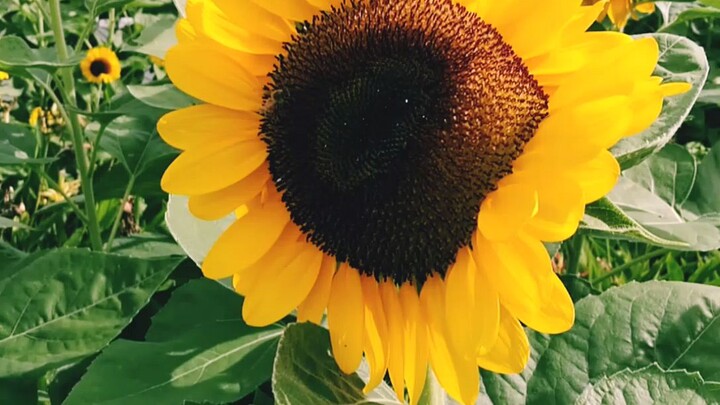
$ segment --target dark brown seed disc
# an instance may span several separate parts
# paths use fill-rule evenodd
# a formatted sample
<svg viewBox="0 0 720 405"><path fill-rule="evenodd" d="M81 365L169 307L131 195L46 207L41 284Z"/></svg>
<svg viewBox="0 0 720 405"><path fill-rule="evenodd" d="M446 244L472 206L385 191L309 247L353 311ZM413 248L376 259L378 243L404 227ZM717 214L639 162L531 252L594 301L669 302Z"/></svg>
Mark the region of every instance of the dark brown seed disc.
<svg viewBox="0 0 720 405"><path fill-rule="evenodd" d="M294 221L315 246L377 279L422 282L432 273L444 274L460 248L469 244L481 202L511 170L512 165L547 114L547 97L519 58L493 27L451 0L358 0L345 2L340 7L299 25L298 34L286 48L270 78L263 112L262 135L268 146L271 174Z"/></svg>
<svg viewBox="0 0 720 405"><path fill-rule="evenodd" d="M90 67L90 71L93 76L97 77L103 74L108 74L110 71L110 66L108 62L104 60L99 59L91 62Z"/></svg>

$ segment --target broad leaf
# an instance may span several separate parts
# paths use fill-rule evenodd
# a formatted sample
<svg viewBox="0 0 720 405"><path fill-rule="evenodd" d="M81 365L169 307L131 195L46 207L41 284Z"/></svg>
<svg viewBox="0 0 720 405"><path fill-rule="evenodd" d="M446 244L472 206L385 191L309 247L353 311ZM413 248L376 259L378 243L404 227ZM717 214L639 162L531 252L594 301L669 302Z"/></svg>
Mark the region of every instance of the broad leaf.
<svg viewBox="0 0 720 405"><path fill-rule="evenodd" d="M24 125L0 123L0 165L11 165L16 166L30 164L40 164L53 162L55 158L35 158L37 141L30 128Z"/></svg>
<svg viewBox="0 0 720 405"><path fill-rule="evenodd" d="M596 405L611 403L621 403L629 405L642 405L662 403L667 404L715 404L720 402L720 384L714 383L705 383L697 373L689 373L682 371L664 371L654 364L639 370L625 370L608 377L604 377L584 391L575 403L579 405Z"/></svg>
<svg viewBox="0 0 720 405"><path fill-rule="evenodd" d="M720 142L718 142L710 151L700 164L697 171L697 178L691 192L690 197L684 207L688 210L697 214L710 212L715 213L720 213L720 200L719 196L720 190Z"/></svg>
<svg viewBox="0 0 720 405"><path fill-rule="evenodd" d="M80 61L78 57L66 62L61 62L57 60L57 56L53 49L45 49L41 50L31 49L28 45L22 38L15 36L8 36L0 38L0 69L15 72L19 69L22 70L29 68L39 68L51 71L61 67L74 66Z"/></svg>
<svg viewBox="0 0 720 405"><path fill-rule="evenodd" d="M720 381L720 321L720 288L695 284L671 282L650 282L641 284L633 283L611 289L599 296L589 296L576 304L576 322L571 331L553 337L537 364L535 371L528 385L528 403L557 404L575 403L585 391L605 378L625 370L636 371L656 363L664 370L685 370L699 373L707 381Z"/></svg>
<svg viewBox="0 0 720 405"><path fill-rule="evenodd" d="M31 379L27 380L8 380L0 379L0 404L11 404L34 405L38 403L38 397L37 382Z"/></svg>
<svg viewBox="0 0 720 405"><path fill-rule="evenodd" d="M169 110L174 110L190 106L195 104L195 100L189 96L185 95L172 84L166 84L162 85L128 85L127 89L135 98L145 104L155 108Z"/></svg>
<svg viewBox="0 0 720 405"><path fill-rule="evenodd" d="M148 301L150 297L182 259L178 258L161 258L145 260L92 252L76 249L66 249L34 254L16 263L13 270L0 281L0 349L0 378L39 374L48 369L73 362L101 349L120 333L133 317Z"/></svg>
<svg viewBox="0 0 720 405"><path fill-rule="evenodd" d="M169 236L152 234L140 234L127 237L115 239L111 249L113 253L131 257L146 258L176 256L184 256L185 254L182 250Z"/></svg>
<svg viewBox="0 0 720 405"><path fill-rule="evenodd" d="M174 16L161 16L158 22L146 27L141 33L139 37L134 41L136 45L126 46L123 50L153 56L164 59L167 52L171 47L177 43L175 31L175 24L178 19Z"/></svg>
<svg viewBox="0 0 720 405"><path fill-rule="evenodd" d="M629 168L639 163L648 156L659 150L670 141L690 112L692 107L699 96L708 75L709 67L703 48L686 38L669 34L651 34L656 39L660 47L660 57L654 75L662 77L665 82L686 82L692 84L692 89L685 94L668 98L660 116L648 129L637 135L623 140L613 147L612 151L624 168Z"/></svg>
<svg viewBox="0 0 720 405"><path fill-rule="evenodd" d="M281 405L309 404L318 405L353 404L399 404L391 389L384 383L366 396L362 392L365 382L358 374L346 375L340 371L330 352L329 334L327 330L315 325L305 323L290 325L286 330L279 344L272 380L276 404Z"/></svg>
<svg viewBox="0 0 720 405"><path fill-rule="evenodd" d="M126 405L160 403L181 404L185 402L208 403L230 403L250 394L270 376L277 343L283 330L279 324L263 328L253 328L246 325L241 318L242 298L212 281L202 279L188 283L175 292L169 303L156 316L144 342L121 340L113 342L92 364L83 378L72 391L64 405L96 403Z"/></svg>
<svg viewBox="0 0 720 405"><path fill-rule="evenodd" d="M697 192L699 186L695 186L696 170L695 160L686 149L676 145L670 145L637 166L625 171L616 186L606 198L588 206L582 229L608 236L634 239L673 249L708 251L720 248L720 212L693 212L683 208L694 187L697 193L714 193L710 184L706 184Z"/></svg>

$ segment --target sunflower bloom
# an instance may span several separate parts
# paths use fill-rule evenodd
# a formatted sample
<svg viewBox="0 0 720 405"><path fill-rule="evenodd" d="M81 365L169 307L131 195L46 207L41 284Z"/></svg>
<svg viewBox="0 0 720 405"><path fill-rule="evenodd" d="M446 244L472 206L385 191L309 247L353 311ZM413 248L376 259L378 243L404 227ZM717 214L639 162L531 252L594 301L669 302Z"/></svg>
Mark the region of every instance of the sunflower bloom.
<svg viewBox="0 0 720 405"><path fill-rule="evenodd" d="M7 80L11 77L9 75L7 72L1 71L0 72L0 81Z"/></svg>
<svg viewBox="0 0 720 405"><path fill-rule="evenodd" d="M259 0L188 1L187 17L178 23L179 44L166 55L167 74L179 88L206 103L164 115L157 127L165 142L184 151L166 171L161 186L170 193L189 196L189 208L196 217L210 221L234 214L237 220L219 237L201 267L206 278L233 278L234 289L245 297L242 313L248 325L267 326L297 309L298 321L320 322L326 313L333 353L342 372L353 373L365 356L371 371L365 391L373 390L388 372L397 397L418 402L429 366L452 398L472 405L479 392L478 367L501 373L519 373L528 362L529 344L521 323L542 333L560 333L572 327L575 312L570 297L555 274L543 243L562 241L575 233L587 204L611 191L621 170L607 148L649 126L660 114L664 97L688 90L687 84L665 84L652 74L658 58L658 45L652 38L635 39L620 33L585 32L603 10L603 3L583 8L578 0L544 2L477 0L299 0L290 2Z"/></svg>
<svg viewBox="0 0 720 405"><path fill-rule="evenodd" d="M100 84L109 84L121 78L121 67L120 62L116 54L110 49L106 47L96 47L88 51L86 57L82 60L80 65L83 76L91 83Z"/></svg>
<svg viewBox="0 0 720 405"><path fill-rule="evenodd" d="M651 2L643 3L637 3L632 0L610 0L605 3L604 11L598 16L598 22L604 21L605 17L609 17L611 21L618 29L623 30L631 17L635 20L638 20L640 14L652 14L655 10L655 4ZM599 2L601 0L583 0L584 4L591 5Z"/></svg>

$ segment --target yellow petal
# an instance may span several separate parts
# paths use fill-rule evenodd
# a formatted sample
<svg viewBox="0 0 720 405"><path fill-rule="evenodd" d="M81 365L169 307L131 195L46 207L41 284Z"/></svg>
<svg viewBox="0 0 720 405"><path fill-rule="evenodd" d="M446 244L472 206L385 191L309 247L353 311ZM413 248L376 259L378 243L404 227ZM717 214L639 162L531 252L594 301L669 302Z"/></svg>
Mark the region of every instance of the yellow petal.
<svg viewBox="0 0 720 405"><path fill-rule="evenodd" d="M404 320L404 316L397 289L393 283L389 281L380 283L380 291L384 310L387 320L389 337L388 340L388 369L393 388L399 400L404 400L404 392L405 388L404 379L404 329L403 324Z"/></svg>
<svg viewBox="0 0 720 405"><path fill-rule="evenodd" d="M577 182L582 190L584 203L588 204L601 198L610 192L617 182L620 174L620 167L617 161L609 151L602 151L598 156L572 170L568 175Z"/></svg>
<svg viewBox="0 0 720 405"><path fill-rule="evenodd" d="M314 15L319 14L320 10L303 0L296 0L290 2L286 0L252 0L253 2L271 12L288 20L303 22L301 21L311 20Z"/></svg>
<svg viewBox="0 0 720 405"><path fill-rule="evenodd" d="M205 276L212 279L220 279L228 277L248 267L259 260L277 241L290 218L286 208L282 201L267 202L264 206L255 207L244 216L233 223L221 236L213 246L203 264L202 269Z"/></svg>
<svg viewBox="0 0 720 405"><path fill-rule="evenodd" d="M346 264L342 264L333 279L328 306L328 325L330 332L332 351L340 369L347 374L353 373L358 367L362 358L363 350L364 316L364 305L359 273Z"/></svg>
<svg viewBox="0 0 720 405"><path fill-rule="evenodd" d="M559 176L554 178L541 180L535 183L538 194L538 210L536 214L526 225L524 230L538 239L547 242L560 242L572 236L576 231L584 214L585 202L582 188L568 176Z"/></svg>
<svg viewBox="0 0 720 405"><path fill-rule="evenodd" d="M261 166L266 160L267 153L265 143L259 140L238 142L218 142L183 152L166 170L161 181L162 189L169 193L184 195L196 195L205 194L225 188L245 178Z"/></svg>
<svg viewBox="0 0 720 405"><path fill-rule="evenodd" d="M388 338L387 322L384 312L378 285L375 279L369 276L361 275L361 282L364 300L365 326L365 330L363 343L365 355L370 367L370 378L363 391L366 395L381 383L387 370Z"/></svg>
<svg viewBox="0 0 720 405"><path fill-rule="evenodd" d="M200 219L209 220L218 220L228 215L240 206L244 205L260 194L266 185L270 177L270 174L266 163L245 178L234 184L226 188L210 193L197 196L191 196L189 200L189 208L192 214Z"/></svg>
<svg viewBox="0 0 720 405"><path fill-rule="evenodd" d="M661 90L664 97L669 97L682 94L687 92L692 89L692 84L688 83L680 82L674 83L666 83L661 85Z"/></svg>
<svg viewBox="0 0 720 405"><path fill-rule="evenodd" d="M298 315L298 322L310 322L320 325L323 315L327 306L331 290L332 280L336 270L337 266L335 258L328 256L324 256L318 277L313 288L306 298L298 307L297 313Z"/></svg>
<svg viewBox="0 0 720 405"><path fill-rule="evenodd" d="M574 321L574 307L571 299L560 280L553 271L549 255L541 243L521 233L515 238L506 242L489 242L477 234L473 252L476 259L499 295L502 305L529 327L543 333L560 333L570 329Z"/></svg>
<svg viewBox="0 0 720 405"><path fill-rule="evenodd" d="M450 345L448 337L448 327L445 316L445 303L446 299L444 290L443 281L436 275L429 278L424 285L420 297L423 316L427 323L430 362L433 370L439 382L452 398L465 404L474 404L479 392L479 380L476 365L476 359L463 355ZM450 325L450 327L461 328L466 325Z"/></svg>
<svg viewBox="0 0 720 405"><path fill-rule="evenodd" d="M528 361L530 354L530 345L524 330L515 317L505 308L501 308L501 320L499 337L494 347L487 353L478 357L477 364L483 368L497 373L510 374L515 374L523 371Z"/></svg>
<svg viewBox="0 0 720 405"><path fill-rule="evenodd" d="M186 19L179 19L175 28L175 33L179 43L187 43L193 41L197 39L197 34L191 23Z"/></svg>
<svg viewBox="0 0 720 405"><path fill-rule="evenodd" d="M157 125L158 132L165 142L178 149L185 150L197 148L218 142L247 141L259 139L260 116L254 113L243 112L227 109L209 104L194 106L171 112L160 118Z"/></svg>
<svg viewBox="0 0 720 405"><path fill-rule="evenodd" d="M251 326L261 327L269 325L280 320L294 309L307 297L316 281L322 261L323 254L315 246L303 241L306 246L288 265L261 269L265 273L258 276L252 290L246 296L242 310L244 320Z"/></svg>
<svg viewBox="0 0 720 405"><path fill-rule="evenodd" d="M200 41L193 41L180 44L170 49L166 57L166 70L173 83L183 91L190 95L206 102L231 109L249 111L258 111L262 104L262 83L231 55L221 51L218 47L208 46Z"/></svg>
<svg viewBox="0 0 720 405"><path fill-rule="evenodd" d="M515 234L528 221L537 213L537 192L531 187L525 184L513 184L506 186L499 186L497 190L489 194L483 202L478 217L478 227L485 237L491 240L504 240Z"/></svg>
<svg viewBox="0 0 720 405"><path fill-rule="evenodd" d="M425 323L420 310L419 299L417 291L415 287L409 283L404 283L400 289L400 300L402 308L404 320L404 378L408 391L409 401L411 405L417 404L425 384L427 373L428 350L427 331Z"/></svg>

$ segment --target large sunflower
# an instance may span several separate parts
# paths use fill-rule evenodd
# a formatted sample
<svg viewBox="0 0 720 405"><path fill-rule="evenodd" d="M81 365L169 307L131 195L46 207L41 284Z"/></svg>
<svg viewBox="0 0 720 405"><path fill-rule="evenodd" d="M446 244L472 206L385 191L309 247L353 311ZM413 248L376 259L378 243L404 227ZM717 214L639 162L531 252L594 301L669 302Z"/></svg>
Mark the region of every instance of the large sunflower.
<svg viewBox="0 0 720 405"><path fill-rule="evenodd" d="M179 44L167 53L166 70L177 87L207 103L167 114L159 123L159 133L170 144L184 151L167 170L161 183L167 192L188 196L191 213L209 221L234 213L237 219L217 241L202 265L205 276L215 279L233 277L234 288L245 297L242 313L248 324L259 326L274 323L296 309L299 321L320 322L326 310L335 361L344 372L352 373L365 355L372 371L366 391L376 387L387 371L398 396L416 402L423 387L429 362L440 383L453 398L470 405L478 395L478 366L500 373L519 373L528 361L529 344L520 322L543 333L568 331L574 320L573 303L553 270L543 243L561 241L575 233L586 205L609 192L621 169L607 149L622 138L638 133L657 119L664 97L687 90L686 84L664 84L652 74L658 58L658 44L651 38L635 40L621 33L585 32L605 5L582 7L579 0L530 1L374 0L191 0L178 27Z"/></svg>

